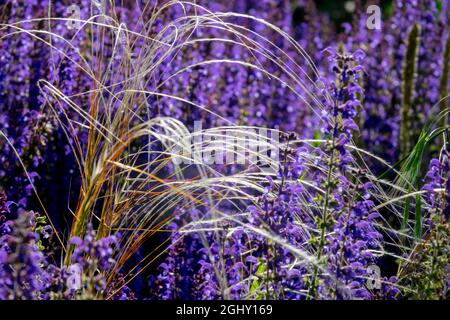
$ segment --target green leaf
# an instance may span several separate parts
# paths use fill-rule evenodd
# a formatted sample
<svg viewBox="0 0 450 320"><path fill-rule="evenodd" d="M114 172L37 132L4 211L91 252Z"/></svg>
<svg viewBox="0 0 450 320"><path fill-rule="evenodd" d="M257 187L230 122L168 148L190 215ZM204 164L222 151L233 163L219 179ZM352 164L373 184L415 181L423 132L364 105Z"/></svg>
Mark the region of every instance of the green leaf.
<svg viewBox="0 0 450 320"><path fill-rule="evenodd" d="M415 235L416 241L420 241L420 240L422 236L422 216L421 203L421 199L420 195L416 195L415 215Z"/></svg>
<svg viewBox="0 0 450 320"><path fill-rule="evenodd" d="M442 6L443 8L442 4L442 0L436 0L435 3L436 1L436 5L438 12L441 12L442 10Z"/></svg>
<svg viewBox="0 0 450 320"><path fill-rule="evenodd" d="M257 269L255 274L258 279L253 280L250 288L249 295L251 297L256 294L257 295L255 299L256 300L260 300L264 298L264 295L256 293L261 286L260 278L261 280L265 274L266 268L266 264L261 261L260 260L260 264Z"/></svg>
<svg viewBox="0 0 450 320"><path fill-rule="evenodd" d="M402 231L403 229L406 233L407 232L409 215L410 207L410 201L409 197L405 199L405 201L403 214ZM411 191L411 187L409 187L408 192L409 194Z"/></svg>
<svg viewBox="0 0 450 320"><path fill-rule="evenodd" d="M316 130L314 133L314 139L317 140L321 139L321 137L320 130ZM318 142L314 142L313 141L312 146L316 148L320 146L320 143Z"/></svg>

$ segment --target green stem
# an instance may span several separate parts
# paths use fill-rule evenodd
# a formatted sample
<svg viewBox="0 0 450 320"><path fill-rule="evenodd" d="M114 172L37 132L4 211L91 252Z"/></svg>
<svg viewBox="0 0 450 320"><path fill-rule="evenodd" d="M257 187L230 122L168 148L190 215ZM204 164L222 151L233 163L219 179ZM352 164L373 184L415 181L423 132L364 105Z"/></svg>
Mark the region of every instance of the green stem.
<svg viewBox="0 0 450 320"><path fill-rule="evenodd" d="M418 195L416 196L415 215L415 236L416 242L419 242L421 240L422 234L422 216L421 203L421 199L420 195Z"/></svg>
<svg viewBox="0 0 450 320"><path fill-rule="evenodd" d="M321 232L319 245L317 259L319 264L322 256L322 252L325 245L325 236L327 221L327 215L329 202L330 188L331 181L333 168L334 156L334 148L335 141L333 137L332 144L332 152L330 157L330 161L329 170L327 176L327 184L326 189L324 209L320 229L321 227ZM308 294L308 298L315 296L316 290L316 281L318 273L318 267L316 264L314 268L313 278L311 284L310 291Z"/></svg>

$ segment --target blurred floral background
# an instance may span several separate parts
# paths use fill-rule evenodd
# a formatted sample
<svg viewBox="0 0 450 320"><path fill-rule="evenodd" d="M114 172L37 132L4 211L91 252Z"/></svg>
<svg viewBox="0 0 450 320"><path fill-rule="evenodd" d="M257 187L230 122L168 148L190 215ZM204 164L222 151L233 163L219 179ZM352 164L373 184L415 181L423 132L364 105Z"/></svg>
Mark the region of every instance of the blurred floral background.
<svg viewBox="0 0 450 320"><path fill-rule="evenodd" d="M448 0L339 1L285 0L192 1L88 0L33 1L5 0L0 6L0 299L449 299L449 231L450 195L448 134L450 35ZM183 137L190 136L199 120L205 133L226 149L224 129L244 134L263 127L273 135L266 143L279 149L279 158L262 166L263 153L248 163L198 163L194 155L189 164L177 164L173 146L185 148ZM262 137L249 135L249 146L232 149L245 153L252 152L251 144ZM202 141L199 152L221 149L216 145Z"/></svg>

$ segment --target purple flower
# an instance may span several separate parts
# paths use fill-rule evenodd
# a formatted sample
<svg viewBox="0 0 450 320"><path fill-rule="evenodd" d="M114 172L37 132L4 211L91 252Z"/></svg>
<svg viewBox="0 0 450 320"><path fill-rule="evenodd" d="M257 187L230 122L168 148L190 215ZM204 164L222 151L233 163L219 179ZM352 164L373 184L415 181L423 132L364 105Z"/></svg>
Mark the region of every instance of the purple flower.
<svg viewBox="0 0 450 320"><path fill-rule="evenodd" d="M17 219L8 221L1 226L0 239L0 299L18 299L35 300L44 299L51 283L50 281L51 275L47 270L48 264L44 255L38 248L36 243L39 238L37 234L32 231L35 223L35 213L19 210Z"/></svg>

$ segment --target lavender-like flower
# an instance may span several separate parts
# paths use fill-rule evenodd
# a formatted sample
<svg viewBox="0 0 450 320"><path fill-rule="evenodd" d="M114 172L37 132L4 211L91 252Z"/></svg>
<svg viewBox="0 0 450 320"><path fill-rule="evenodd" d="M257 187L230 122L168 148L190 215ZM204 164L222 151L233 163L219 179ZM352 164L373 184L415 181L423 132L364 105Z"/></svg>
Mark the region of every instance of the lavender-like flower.
<svg viewBox="0 0 450 320"><path fill-rule="evenodd" d="M37 242L39 238L37 234L32 230L35 223L35 214L32 212L27 212L23 210L19 210L17 219L8 221L3 223L0 229L0 299L40 300L46 298L46 292L50 284L51 275L47 270L48 266L45 255L38 249Z"/></svg>
<svg viewBox="0 0 450 320"><path fill-rule="evenodd" d="M74 237L70 238L70 244L74 246L71 262L68 274L66 271L66 280L74 285L69 287L68 295L80 295L86 299L93 299L97 298L103 294L107 288L108 283L105 277L105 272L111 271L114 266L115 262L113 257L114 249L118 244L118 235L112 235L104 238L96 239L96 233L91 223L89 223L84 238Z"/></svg>

